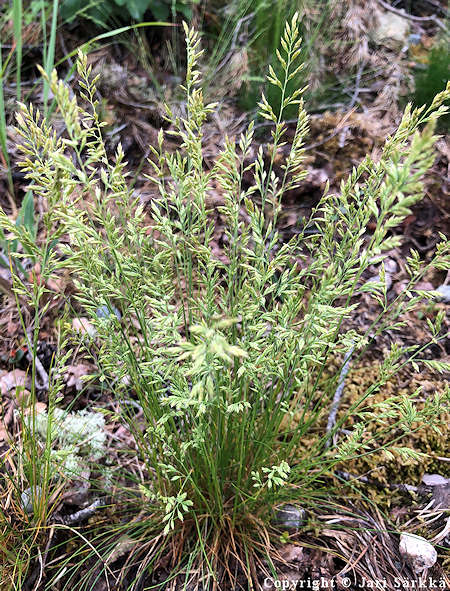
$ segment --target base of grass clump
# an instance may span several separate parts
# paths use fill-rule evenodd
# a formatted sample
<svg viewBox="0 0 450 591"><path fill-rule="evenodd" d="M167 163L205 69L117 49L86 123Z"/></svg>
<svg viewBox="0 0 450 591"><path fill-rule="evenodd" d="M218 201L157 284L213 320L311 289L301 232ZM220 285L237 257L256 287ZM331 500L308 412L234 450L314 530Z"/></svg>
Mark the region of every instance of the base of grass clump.
<svg viewBox="0 0 450 591"><path fill-rule="evenodd" d="M122 515L116 526L108 525L103 517L98 525L79 530L87 544L73 542L70 546L70 557L65 562L64 572L59 572L50 588L59 591L76 587L77 591L112 589L116 591L240 591L273 590L279 588L279 581L312 580L321 578L335 584L346 574L349 563L353 565L351 577L356 589L363 585L376 587L376 580L386 580L386 589L394 588L400 579L412 582L419 588L420 575L412 572L402 560L398 549L400 524L389 518L373 502L360 500L354 487L346 489L340 481L341 495L308 509L301 527L268 527L254 520L247 531L229 528L220 531L206 518L197 524L188 521L164 537L157 521L136 507L136 514L123 514L124 505L110 508L110 519ZM429 539L441 530L443 522L418 516L415 506L402 510L410 530ZM440 580L445 580L442 568L438 563L428 574ZM355 554L362 556L357 563L352 562Z"/></svg>
<svg viewBox="0 0 450 591"><path fill-rule="evenodd" d="M116 591L135 591L144 589L173 590L189 589L218 590L258 588L258 581L270 575L285 562L280 551L280 538L285 542L289 537L288 532L266 525L261 519L249 516L248 522L239 527L226 518L221 528L207 517L194 521L188 519L181 525L168 534L162 534L160 519L145 512L141 504L135 506L135 513L123 498L118 504L106 509L103 517L93 518L85 528L81 528L82 536L73 538L67 546L71 556L65 561L64 569L55 575L55 589L71 588L76 582L77 591L88 591L96 584L113 586Z"/></svg>

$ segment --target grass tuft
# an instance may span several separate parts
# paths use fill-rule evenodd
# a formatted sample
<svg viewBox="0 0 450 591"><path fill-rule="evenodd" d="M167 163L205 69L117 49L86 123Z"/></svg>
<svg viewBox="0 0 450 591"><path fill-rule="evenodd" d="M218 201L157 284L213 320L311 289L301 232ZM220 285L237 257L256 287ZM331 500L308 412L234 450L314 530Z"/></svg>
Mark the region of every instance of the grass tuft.
<svg viewBox="0 0 450 591"><path fill-rule="evenodd" d="M389 299L383 266L377 282L364 282L364 272L400 242L390 231L411 214L411 207L423 197L422 178L434 161L434 125L445 112L450 88L436 96L429 108L407 108L397 131L387 139L378 162L368 157L343 181L339 195L324 193L301 232L283 244L276 229L284 195L301 184L306 174L303 166L308 120L300 88L291 91L289 85L302 68L299 17L295 13L281 37L277 68L269 68L268 83L278 92L278 109L263 95L259 104L260 115L273 123L270 159L266 162L262 148L252 160L253 124L237 139L229 138L209 172L203 162L202 127L217 105L204 103L199 63L202 53L198 32L185 26L187 53L185 116L175 116L167 109L168 131L159 133L157 146L152 146L153 183L159 194L146 212L127 184L123 149L119 146L113 160L106 153L95 88L86 56L80 52L77 65L83 108L54 71L48 81L66 126L66 136L58 136L34 108L22 105L17 118L24 160L22 164L34 193L46 206L44 221L49 236L62 238L58 254L46 255L47 273L68 268L77 287L76 300L96 329L95 340L83 342L97 361L102 381L121 404L115 419L121 421L133 436L140 467L138 473L119 475L114 496L125 512L124 520L87 541L81 562L56 576L77 578L79 590L92 588L100 576L129 590L151 584L156 573L186 583L193 572L205 589L257 586L258 573L274 571L281 528L274 522L275 511L287 503L313 508L329 496L329 479L335 467L381 450L419 461L420 457L403 443L408 433L442 414L449 400L449 389L426 400L420 407L393 394L389 407L372 404L372 396L407 365L420 366L423 348L391 346L375 379L325 428L342 367L323 385L323 376L331 356L363 355L370 337L398 327L404 314L418 305L426 295L415 288L431 268L449 269L450 244L443 235L433 258L424 264L414 250L407 259L408 285L395 299ZM364 292L376 300L381 313L364 333L345 329L345 321L357 307ZM223 200L220 211L226 220L223 256L217 257L214 242L215 221L208 208L208 194L219 187ZM286 142L285 114L295 107L298 126L281 176L276 175L273 161ZM28 247L27 233L0 212L0 224ZM434 343L443 339L441 313L429 325ZM175 153L164 150L165 135L176 136L180 147ZM445 370L449 366L436 361L434 369ZM243 182L244 175L254 178L250 187ZM396 428L399 435L386 437Z"/></svg>

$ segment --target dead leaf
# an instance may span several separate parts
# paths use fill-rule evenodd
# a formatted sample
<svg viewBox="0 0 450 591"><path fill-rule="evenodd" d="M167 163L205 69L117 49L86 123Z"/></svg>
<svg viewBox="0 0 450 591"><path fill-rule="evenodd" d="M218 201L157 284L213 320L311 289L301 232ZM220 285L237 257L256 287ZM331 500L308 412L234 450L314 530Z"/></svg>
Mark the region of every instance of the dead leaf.
<svg viewBox="0 0 450 591"><path fill-rule="evenodd" d="M74 331L80 334L84 335L88 335L93 338L96 334L96 329L88 319L84 317L74 318L72 322L72 327Z"/></svg>
<svg viewBox="0 0 450 591"><path fill-rule="evenodd" d="M8 269L6 269L0 268L0 290L1 290L7 294L12 295L12 282L11 275Z"/></svg>
<svg viewBox="0 0 450 591"><path fill-rule="evenodd" d="M87 467L87 469L83 470L80 475L77 479L62 496L63 502L73 505L81 506L87 499L89 491L90 485L90 471Z"/></svg>
<svg viewBox="0 0 450 591"><path fill-rule="evenodd" d="M136 546L136 541L124 534L118 541L110 554L106 559L106 564L111 564L115 562L119 558L126 554Z"/></svg>
<svg viewBox="0 0 450 591"><path fill-rule="evenodd" d="M79 364L73 365L66 366L65 382L68 388L73 388L80 392L85 385L85 381L82 379L84 376L91 375L93 371L93 367L89 365L85 364Z"/></svg>
<svg viewBox="0 0 450 591"><path fill-rule="evenodd" d="M16 322L10 317L7 324L6 328L7 334L10 337L17 335L20 329L20 323Z"/></svg>
<svg viewBox="0 0 450 591"><path fill-rule="evenodd" d="M25 389L21 390L17 390L16 393L16 399L19 406L25 406L29 404L30 399L31 395L30 391L29 391Z"/></svg>
<svg viewBox="0 0 450 591"><path fill-rule="evenodd" d="M327 171L323 168L314 168L310 167L308 171L307 181L316 186L323 186L329 179L329 175Z"/></svg>
<svg viewBox="0 0 450 591"><path fill-rule="evenodd" d="M280 554L283 559L287 562L300 562L304 559L303 552L303 548L297 545L292 544L288 544L280 550Z"/></svg>
<svg viewBox="0 0 450 591"><path fill-rule="evenodd" d="M7 441L9 437L8 431L6 429L2 421L0 421L0 445L3 441Z"/></svg>
<svg viewBox="0 0 450 591"><path fill-rule="evenodd" d="M446 484L437 485L433 486L432 490L432 494L434 502L434 509L441 508L446 510L450 510L450 480L447 480Z"/></svg>
<svg viewBox="0 0 450 591"><path fill-rule="evenodd" d="M16 369L12 371L5 374L0 377L0 391L2 395L5 395L12 390L19 388L30 388L31 381L28 375L24 370Z"/></svg>
<svg viewBox="0 0 450 591"><path fill-rule="evenodd" d="M50 290L57 293L64 293L64 292L66 288L66 281L62 278L57 278L55 279L48 279L47 281L47 285Z"/></svg>
<svg viewBox="0 0 450 591"><path fill-rule="evenodd" d="M47 406L45 403L41 402L36 402L34 406L34 407L36 414L37 414L48 411L47 410Z"/></svg>
<svg viewBox="0 0 450 591"><path fill-rule="evenodd" d="M433 285L431 283L427 281L422 281L424 282L419 282L415 285L414 290L417 291L432 291L435 289Z"/></svg>
<svg viewBox="0 0 450 591"><path fill-rule="evenodd" d="M34 412L35 414L39 414L45 412L47 412L47 407L46 403L40 402L36 402L34 406L35 407L29 407L25 409L23 414L26 416L31 414L33 408Z"/></svg>

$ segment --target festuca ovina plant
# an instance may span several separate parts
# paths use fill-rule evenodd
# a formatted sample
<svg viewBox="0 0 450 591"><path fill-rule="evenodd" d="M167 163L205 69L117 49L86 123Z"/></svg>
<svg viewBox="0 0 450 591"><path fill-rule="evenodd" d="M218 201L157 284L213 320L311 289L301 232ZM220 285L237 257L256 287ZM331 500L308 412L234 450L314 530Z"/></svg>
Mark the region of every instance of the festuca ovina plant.
<svg viewBox="0 0 450 591"><path fill-rule="evenodd" d="M298 187L305 177L303 144L309 125L299 89L289 94L286 89L301 66L297 15L285 29L277 55L283 74L270 70L268 80L279 91L281 108L277 116L263 95L259 113L273 124L269 162L261 147L252 163L253 124L237 140L228 137L211 170L205 170L202 153L202 125L217 106L203 102L198 62L201 54L198 33L187 29L186 116L176 118L168 109L169 131L159 133L158 146L152 146L153 182L159 193L147 212L126 182L122 148L110 159L106 151L95 101L95 85L84 55L77 60L84 109L69 94L69 89L52 74L51 87L66 125L65 137L58 136L32 107L21 106L17 123L23 140L24 166L34 194L47 208L63 259L58 266L69 270L77 289L77 300L98 331L91 345L105 383L110 383L122 411L114 418L124 421L134 436L141 467L139 483L124 488L118 507L124 519L97 542L88 558L113 582L111 557L118 540L125 540L129 558L122 570L129 589L138 588L161 566L174 577L202 577L204 588L233 588L244 581L256 583L257 573L270 568L273 545L280 533L272 516L283 503L314 505L329 494L329 476L338 463L382 450L413 458L419 455L402 441L412 429L435 424L448 399L448 393L428 397L419 410L413 400L392 396L388 405L375 403L374 396L392 376L407 364L434 363L420 360L423 348L394 345L386 355L377 380L325 429L338 377L322 381L330 360L363 353L370 337L400 327L403 316L427 296L414 288L431 268L448 269L450 260L449 244L443 235L432 259L424 265L414 250L406 261L409 282L398 296L388 298L383 266L378 282L365 282L363 272L401 242L393 232L423 195L421 179L433 162L433 127L450 92L440 92L428 108L406 109L397 131L387 139L378 162L367 157L342 183L339 194L324 193L301 232L283 244L276 228L284 194ZM364 291L377 300L380 314L366 332L344 329ZM287 143L283 113L294 105L299 110L296 130L281 176L274 171L277 151ZM215 222L208 207L209 193L219 190L222 197L223 251L219 257L214 240ZM174 152L164 150L164 134L177 137L180 148ZM431 326L433 341L440 340L441 314ZM89 574L78 580L79 589L89 589ZM111 315L100 319L95 311L107 306ZM250 188L243 184L243 176L254 178ZM88 553L78 554L82 565ZM143 412L136 419L136 403ZM121 321L112 306L121 310Z"/></svg>

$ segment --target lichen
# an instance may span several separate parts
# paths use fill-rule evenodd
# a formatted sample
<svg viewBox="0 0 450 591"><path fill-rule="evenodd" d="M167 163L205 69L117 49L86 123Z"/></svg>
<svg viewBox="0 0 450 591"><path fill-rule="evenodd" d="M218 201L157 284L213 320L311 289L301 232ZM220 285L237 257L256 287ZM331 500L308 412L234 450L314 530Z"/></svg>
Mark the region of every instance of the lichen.
<svg viewBox="0 0 450 591"><path fill-rule="evenodd" d="M48 413L44 412L36 414L36 430L42 441L46 441L49 424L51 430L50 437L52 444L50 455L51 463L55 469L61 471L66 476L73 479L79 477L90 462L100 460L105 452L106 432L104 428L104 416L97 412L91 412L84 409L70 414L59 408L54 408L50 421Z"/></svg>

